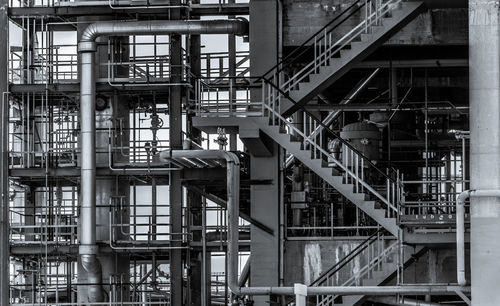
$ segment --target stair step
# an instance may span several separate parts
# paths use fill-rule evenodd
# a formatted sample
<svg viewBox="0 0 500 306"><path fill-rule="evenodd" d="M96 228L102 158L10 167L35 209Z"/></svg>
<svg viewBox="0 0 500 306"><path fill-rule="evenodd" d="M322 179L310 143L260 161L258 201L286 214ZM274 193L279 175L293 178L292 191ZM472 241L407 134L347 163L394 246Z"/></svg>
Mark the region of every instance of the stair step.
<svg viewBox="0 0 500 306"><path fill-rule="evenodd" d="M361 42L371 41L373 38L373 34L371 33L364 33L360 35L361 39Z"/></svg>
<svg viewBox="0 0 500 306"><path fill-rule="evenodd" d="M302 139L301 137L296 135L291 135L290 133L289 137L290 135L290 142L297 142L302 143Z"/></svg>

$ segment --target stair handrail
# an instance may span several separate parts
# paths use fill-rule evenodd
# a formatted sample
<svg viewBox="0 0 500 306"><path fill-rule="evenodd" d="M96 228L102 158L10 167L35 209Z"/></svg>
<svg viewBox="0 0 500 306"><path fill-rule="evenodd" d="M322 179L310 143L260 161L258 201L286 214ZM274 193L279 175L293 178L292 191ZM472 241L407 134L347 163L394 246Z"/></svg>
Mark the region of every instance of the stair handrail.
<svg viewBox="0 0 500 306"><path fill-rule="evenodd" d="M368 273L372 270L371 269L383 260L388 257L391 252L395 249L395 247L399 246L399 242L397 240L385 248L375 257L369 260L367 264L362 267L358 272L354 274L339 286L351 286L356 280L361 279ZM332 295L322 295L317 296L317 305L329 305L330 302L334 300L338 296ZM323 298L319 300L322 296Z"/></svg>
<svg viewBox="0 0 500 306"><path fill-rule="evenodd" d="M403 186L399 178L399 173L390 170L391 176L380 169L369 159L365 156L351 144L325 124L302 105L298 105L301 109L306 114L318 125L322 126L325 133L328 133L340 142L348 150L356 156L357 161L359 161L365 166L369 167L385 179L388 185L392 187L395 194L393 198L395 204L389 202L389 195L385 198L354 173L345 165L338 160L334 158L333 162L349 176L358 182L371 193L380 199L395 213L397 213L396 206L402 194ZM279 105L279 100L282 96L286 98L293 104L299 104L274 83L265 77L244 77L225 77L222 79L231 79L244 80L248 87L258 87L262 89L262 100L260 103L259 116L266 116L266 109L269 113L270 119L276 118L293 130L304 139L304 142L315 148L319 152L326 157L332 157L332 154L328 152L316 143L316 139L320 134L310 137L295 127L285 118L280 114ZM197 85L197 95L195 99L197 103L195 111L200 114L204 112L210 112L210 110L204 108L202 99L201 84L209 85L202 80L209 78L198 77ZM218 78L210 78L212 81ZM230 87L229 90L235 90ZM256 102L251 104L255 106ZM235 113L231 115L239 115Z"/></svg>
<svg viewBox="0 0 500 306"><path fill-rule="evenodd" d="M369 2L375 2L375 11L371 14L367 11L365 19L338 40L332 44L330 32L326 32L319 37L319 40L315 37L314 45L315 49L315 58L305 66L298 72L294 73L288 80L280 86L288 90L294 87L314 71L317 71L322 64L330 59L332 55L336 54L363 33L368 33L368 29L373 25L377 25L382 16L391 11L391 6L399 3L403 0L389 0L383 4L379 5L379 0L364 0L368 3L364 5L371 10L371 6L367 6ZM323 50L321 50L321 45L327 47ZM322 51L316 54L316 49ZM318 44L320 48L317 47Z"/></svg>
<svg viewBox="0 0 500 306"><path fill-rule="evenodd" d="M321 286L322 283L336 273L353 259L367 248L374 242L378 240L374 238L387 232L384 228L380 228L352 250L338 262L324 272L315 280L309 286Z"/></svg>
<svg viewBox="0 0 500 306"><path fill-rule="evenodd" d="M299 105L300 109L316 122L323 127L324 130L335 137L337 139L344 145L365 160L366 164L372 167L381 175L392 182L397 183L395 179L389 176L380 169L351 144L347 141L345 139L341 138L339 134L323 123L319 118L314 115L302 105ZM270 80L266 78L262 77L258 79L263 80L264 85L268 85L272 87L276 91L291 102L292 104L297 105L298 103L285 92ZM274 114L276 114L283 118L283 121L287 121L281 116L280 112L273 108L269 110ZM262 103L269 109L271 107L270 103L266 103L266 98L263 96L264 100ZM309 136L305 137L303 133L302 136L309 139ZM314 136L319 137L319 134Z"/></svg>
<svg viewBox="0 0 500 306"><path fill-rule="evenodd" d="M367 183L355 173L350 170L348 166L345 165L339 161L335 158L333 158L332 161L348 175L355 180L360 184L367 190L378 198L390 208L393 212L397 213L398 210L396 206L374 189ZM328 158L333 156L330 153L317 144L314 140L309 139L302 131L297 128L277 112L270 106L263 102L263 107L272 113L272 119L278 119L287 126L300 136L313 147L318 151ZM360 154L359 156L367 158Z"/></svg>
<svg viewBox="0 0 500 306"><path fill-rule="evenodd" d="M371 269L373 267L384 259L388 257L391 252L398 246L400 242L396 241L391 244L382 250L377 256L373 258L364 266L360 269L358 273L353 275L340 286L348 286L350 285L358 279L359 279L366 275Z"/></svg>
<svg viewBox="0 0 500 306"><path fill-rule="evenodd" d="M296 48L285 57L280 60L277 64L273 66L262 75L262 79L268 75L272 72L279 72L283 70L298 58L308 51L303 48L311 46L306 46L316 37L321 34L326 30L330 28L329 32L334 30L349 18L357 12L366 4L366 0L356 0L347 8L343 10L340 14L335 17L307 39L298 47ZM341 18L341 16L345 18L332 27L331 26ZM350 13L346 16L343 16L348 13ZM358 6L356 9L354 6ZM355 10L352 11L353 7ZM290 60L287 64L286 62ZM298 51L302 50L302 52ZM297 54L295 53L300 52Z"/></svg>

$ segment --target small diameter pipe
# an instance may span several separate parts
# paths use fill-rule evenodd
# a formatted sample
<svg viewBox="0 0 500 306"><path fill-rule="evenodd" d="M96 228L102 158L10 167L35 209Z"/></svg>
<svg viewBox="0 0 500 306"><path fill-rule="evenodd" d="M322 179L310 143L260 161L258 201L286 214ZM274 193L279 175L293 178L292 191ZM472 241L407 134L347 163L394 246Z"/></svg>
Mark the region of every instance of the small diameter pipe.
<svg viewBox="0 0 500 306"><path fill-rule="evenodd" d="M240 167L238 156L233 153L221 150L174 150L160 152L160 160L167 161L178 158L221 159L225 159L227 166L227 199L228 221L228 285L232 293L239 296L250 295L296 295L295 287L241 287L238 281L238 242L239 238L238 229L239 207ZM307 287L306 294L309 295L376 295L409 294L421 295L430 294L456 294L457 290L466 291L470 289L457 286L425 285L405 285L403 286L367 286Z"/></svg>
<svg viewBox="0 0 500 306"><path fill-rule="evenodd" d="M466 286L465 261L465 202L467 198L472 197L500 197L500 190L488 190L468 190L464 191L457 197L456 206L456 236L457 258L457 281L460 286Z"/></svg>

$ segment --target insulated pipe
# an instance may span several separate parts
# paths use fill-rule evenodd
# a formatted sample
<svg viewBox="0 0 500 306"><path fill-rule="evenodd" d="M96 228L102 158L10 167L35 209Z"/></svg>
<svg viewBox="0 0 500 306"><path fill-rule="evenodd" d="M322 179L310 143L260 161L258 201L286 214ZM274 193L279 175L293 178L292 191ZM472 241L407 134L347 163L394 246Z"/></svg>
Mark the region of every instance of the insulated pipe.
<svg viewBox="0 0 500 306"><path fill-rule="evenodd" d="M238 241L239 237L238 232L239 204L240 170L239 160L237 155L233 153L221 150L169 150L160 153L160 160L167 161L178 158L221 159L225 159L227 166L227 200L228 222L228 268L227 272L228 276L228 286L233 294L240 296L249 295L295 295L295 287L241 287L238 281ZM328 287L307 287L307 295L375 295L408 294L422 295L429 294L456 294L456 290L467 291L468 288L455 286L425 285L408 285L406 286L366 286L352 287L348 286Z"/></svg>
<svg viewBox="0 0 500 306"><path fill-rule="evenodd" d="M418 300L405 298L401 297L393 297L389 296L385 297L383 296L379 296L381 297L370 298L370 301L381 303L388 305L399 306L441 306L444 304L430 302L426 302ZM455 306L452 304L445 304L448 306Z"/></svg>
<svg viewBox="0 0 500 306"><path fill-rule="evenodd" d="M77 46L80 54L80 69L81 73L80 90L81 158L81 222L79 254L81 255L82 265L87 273L89 282L88 297L90 302L100 302L103 298L101 284L101 266L97 258L98 250L96 243L96 191L95 187L96 177L96 165L95 160L96 148L95 135L96 131L95 118L95 97L96 93L95 82L95 53L97 49L96 39L101 35L123 36L149 34L226 34L245 35L248 30L248 21L241 19L232 20L170 20L138 21L126 22L120 21L100 22L89 25L84 31Z"/></svg>
<svg viewBox="0 0 500 306"><path fill-rule="evenodd" d="M98 250L96 242L96 164L95 103L95 82L93 81L95 74L94 53L85 52L81 54L81 60L80 64L81 70L80 94L81 154L81 211L80 216L81 220L79 253L81 257L82 266L87 273L87 283L92 284L87 286L87 294L88 302L94 303L103 301L103 297L101 285L101 266L97 258Z"/></svg>
<svg viewBox="0 0 500 306"><path fill-rule="evenodd" d="M138 21L119 21L99 22L91 24L84 30L79 43L95 43L95 40L100 36L108 35L113 36L147 35L154 34L176 34L180 35L185 34L226 34L245 35L248 31L248 22L243 19L233 19L231 20L160 20Z"/></svg>
<svg viewBox="0 0 500 306"><path fill-rule="evenodd" d="M465 261L465 202L467 198L472 197L500 197L500 190L466 190L461 193L457 198L456 205L456 232L457 262L457 281L460 286L466 286Z"/></svg>

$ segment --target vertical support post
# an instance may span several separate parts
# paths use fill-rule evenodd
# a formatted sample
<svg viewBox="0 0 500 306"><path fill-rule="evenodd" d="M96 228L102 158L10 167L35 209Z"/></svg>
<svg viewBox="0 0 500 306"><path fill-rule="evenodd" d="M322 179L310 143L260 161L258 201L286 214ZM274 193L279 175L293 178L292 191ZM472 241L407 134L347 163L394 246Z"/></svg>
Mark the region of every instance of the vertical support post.
<svg viewBox="0 0 500 306"><path fill-rule="evenodd" d="M231 108L230 113L236 112L236 92L235 88L236 82L236 38L234 34L228 34L228 57L229 67L228 76L230 77L229 81L230 87L229 97L230 101L230 106ZM231 133L229 139L229 145L230 151L236 151L237 147L237 136L235 133ZM228 0L228 4L234 4L236 0ZM227 18L232 19L236 16L231 15Z"/></svg>
<svg viewBox="0 0 500 306"><path fill-rule="evenodd" d="M500 137L498 130L500 119L500 59L498 55L500 51L499 14L498 2L486 0L469 0L469 61L470 129L471 133L470 148L470 169L471 189L500 189ZM497 304L500 299L500 292L498 288L498 276L500 272L498 261L500 254L500 242L498 238L500 231L500 199L493 197L472 197L471 202L471 232L470 236L471 264L471 286L473 306L483 306Z"/></svg>
<svg viewBox="0 0 500 306"><path fill-rule="evenodd" d="M170 149L175 150L182 150L182 86L172 86L169 97ZM182 195L181 174L178 170L170 172L169 197L171 228L171 233L182 233ZM183 266L182 253L181 249L172 249L170 253L171 294L171 305L184 305L183 294ZM170 82L176 84L182 83L182 35L170 35ZM181 13L181 9L170 9L170 16L172 20L178 20L182 18ZM179 241L183 237L180 235L172 235L172 247L179 247L182 245ZM174 0L170 2L174 6L181 6L181 0Z"/></svg>

